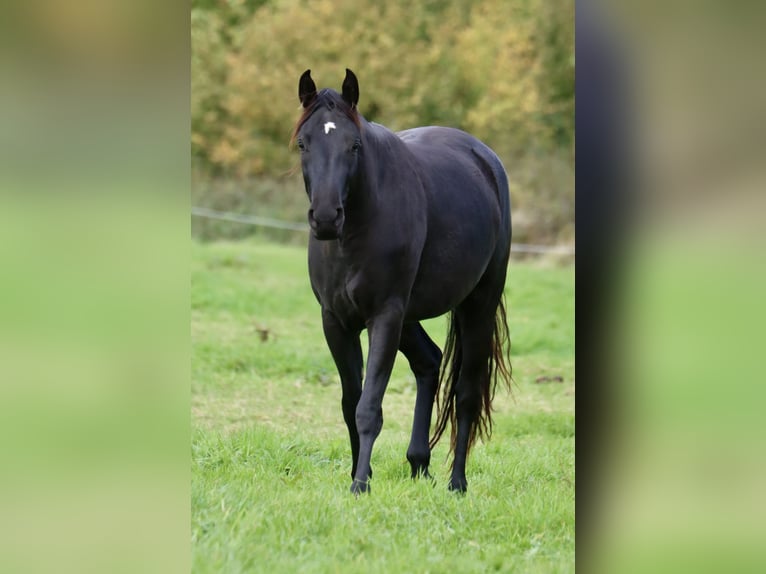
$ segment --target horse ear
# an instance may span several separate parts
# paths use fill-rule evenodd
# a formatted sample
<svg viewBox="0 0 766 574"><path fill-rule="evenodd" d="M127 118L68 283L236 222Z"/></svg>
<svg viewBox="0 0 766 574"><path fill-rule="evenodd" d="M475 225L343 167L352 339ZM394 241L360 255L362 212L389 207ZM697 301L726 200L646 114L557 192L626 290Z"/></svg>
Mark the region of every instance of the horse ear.
<svg viewBox="0 0 766 574"><path fill-rule="evenodd" d="M299 82L299 98L304 108L309 106L316 96L316 86L313 80L310 76L310 69L307 69L301 76Z"/></svg>
<svg viewBox="0 0 766 574"><path fill-rule="evenodd" d="M354 73L350 69L346 68L346 75L342 87L342 97L352 108L356 107L359 97L359 90L358 81Z"/></svg>

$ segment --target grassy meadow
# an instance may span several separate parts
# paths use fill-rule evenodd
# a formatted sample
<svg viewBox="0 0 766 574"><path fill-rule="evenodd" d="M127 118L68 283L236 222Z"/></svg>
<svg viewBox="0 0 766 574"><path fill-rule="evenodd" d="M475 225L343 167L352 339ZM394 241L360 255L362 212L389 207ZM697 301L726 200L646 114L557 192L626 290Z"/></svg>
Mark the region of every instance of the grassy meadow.
<svg viewBox="0 0 766 574"><path fill-rule="evenodd" d="M500 391L496 398L495 430L491 442L476 444L468 463L468 493L462 497L446 490L449 471L446 439L435 448L430 468L435 480L412 481L406 457L416 386L403 356L398 359L384 401L384 426L373 453L371 495L354 498L349 492L350 450L340 408L340 383L322 335L319 309L309 286L305 248L247 239L242 242L192 243L191 333L192 343L192 556L194 572L395 572L574 572L574 269L538 262L511 262L506 289L515 384L512 396ZM438 344L443 345L446 320L439 317L423 324Z"/></svg>

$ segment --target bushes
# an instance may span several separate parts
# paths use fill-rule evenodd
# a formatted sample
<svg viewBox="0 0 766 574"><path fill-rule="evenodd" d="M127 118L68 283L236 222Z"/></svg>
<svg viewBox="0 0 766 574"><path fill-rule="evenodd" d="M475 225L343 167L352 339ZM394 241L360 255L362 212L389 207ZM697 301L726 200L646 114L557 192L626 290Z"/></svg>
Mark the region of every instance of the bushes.
<svg viewBox="0 0 766 574"><path fill-rule="evenodd" d="M574 67L573 42L574 11L572 0L467 0L447 1L295 0L208 0L195 2L192 12L192 152L197 173L230 179L280 176L298 163L287 143L298 113L297 78L308 67L319 86L339 89L345 66L354 69L361 83L360 110L367 118L397 130L418 125L437 124L459 127L475 134L498 152L514 179L511 166L521 164L546 170L544 157L552 157L558 165L563 157L571 172L552 185L516 186L515 194L531 193L534 188L546 187L544 204L554 195L553 204L567 203L566 215L555 225L561 228L573 217L573 159ZM513 198L535 210L533 198Z"/></svg>

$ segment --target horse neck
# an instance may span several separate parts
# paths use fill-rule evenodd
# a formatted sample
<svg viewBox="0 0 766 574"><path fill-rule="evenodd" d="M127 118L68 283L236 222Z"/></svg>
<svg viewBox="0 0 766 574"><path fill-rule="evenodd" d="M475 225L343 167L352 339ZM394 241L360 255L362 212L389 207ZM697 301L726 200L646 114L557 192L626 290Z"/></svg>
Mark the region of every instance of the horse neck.
<svg viewBox="0 0 766 574"><path fill-rule="evenodd" d="M361 232L371 228L371 224L378 215L384 215L388 205L392 205L391 195L403 186L396 185L395 178L399 177L399 171L392 166L400 165L409 152L398 137L385 127L362 120L363 126L363 143L364 155L360 175L351 188L347 205L347 231L357 230Z"/></svg>
<svg viewBox="0 0 766 574"><path fill-rule="evenodd" d="M388 196L393 190L384 188L391 187L397 187L394 180L401 177L402 171L393 167L401 166L411 158L411 152L396 134L384 126L367 122L363 120L365 155L364 177L367 185L369 194L377 198L383 191Z"/></svg>

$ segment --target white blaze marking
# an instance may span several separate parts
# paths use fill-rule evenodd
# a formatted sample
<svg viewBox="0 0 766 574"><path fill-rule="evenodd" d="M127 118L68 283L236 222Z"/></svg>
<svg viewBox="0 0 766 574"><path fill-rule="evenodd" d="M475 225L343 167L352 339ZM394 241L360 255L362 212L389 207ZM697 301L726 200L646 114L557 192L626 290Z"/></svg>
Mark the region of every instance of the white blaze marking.
<svg viewBox="0 0 766 574"><path fill-rule="evenodd" d="M336 124L335 126L334 122L329 121L324 124L324 130L325 134L328 134L331 129L336 129Z"/></svg>

